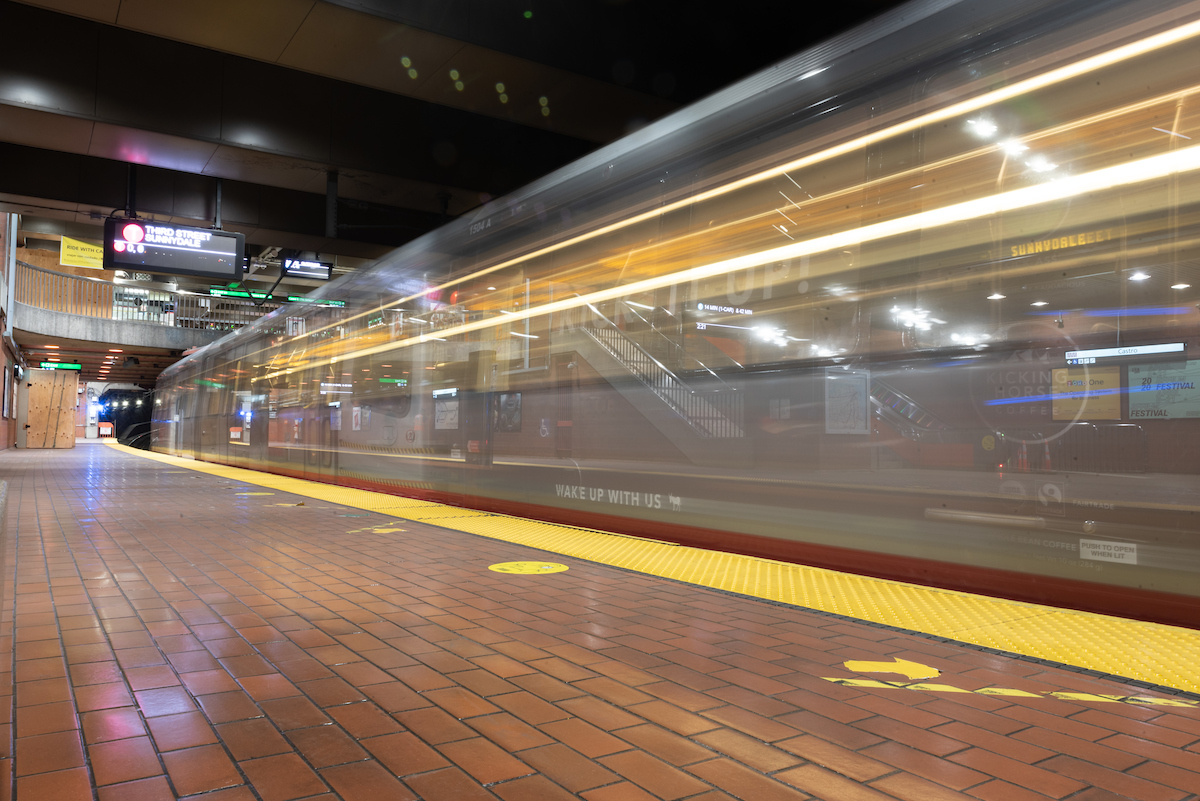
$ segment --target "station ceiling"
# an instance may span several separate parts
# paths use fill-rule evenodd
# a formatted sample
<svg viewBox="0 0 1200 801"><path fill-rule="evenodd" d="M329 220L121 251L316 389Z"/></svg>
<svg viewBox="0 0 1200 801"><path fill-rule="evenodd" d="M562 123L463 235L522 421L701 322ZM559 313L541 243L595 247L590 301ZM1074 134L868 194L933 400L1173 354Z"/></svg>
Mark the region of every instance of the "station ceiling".
<svg viewBox="0 0 1200 801"><path fill-rule="evenodd" d="M22 231L98 239L103 218L126 205L130 165L135 165L138 213L158 220L205 225L215 219L217 178L222 180L222 226L245 233L252 254L279 247L318 252L348 270L686 104L898 4L895 0L845 0L831 8L769 0L750 5L665 3L648 0L288 0L0 0L0 29L6 33L0 69L0 210L22 213ZM326 195L330 170L337 173L337 227L327 227Z"/></svg>
<svg viewBox="0 0 1200 801"><path fill-rule="evenodd" d="M368 259L494 197L506 193L646 123L894 4L885 0L848 0L833 11L768 0L751 8L689 6L640 0L579 0L565 4L530 0L332 0L41 0L25 3L0 0L0 22L8 34L0 59L0 158L8 167L0 177L0 197L10 209L87 224L125 204L127 164L138 164L138 210L178 220L212 220L216 178L224 179L223 222L246 233L252 245L291 247ZM336 237L325 237L324 197L328 170L338 171L339 227Z"/></svg>

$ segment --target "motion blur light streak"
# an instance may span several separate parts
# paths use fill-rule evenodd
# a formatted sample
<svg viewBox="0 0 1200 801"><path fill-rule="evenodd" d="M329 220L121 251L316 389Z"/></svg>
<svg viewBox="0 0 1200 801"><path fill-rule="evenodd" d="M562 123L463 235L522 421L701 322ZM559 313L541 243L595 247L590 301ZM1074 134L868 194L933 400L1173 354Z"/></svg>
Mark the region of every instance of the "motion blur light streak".
<svg viewBox="0 0 1200 801"><path fill-rule="evenodd" d="M492 273L666 214L671 211L719 197L737 190L852 152L895 136L966 115L1040 89L1066 81L1190 39L1200 35L1200 21L1194 21L1143 39L983 94L858 137L781 165L686 198L561 241L438 285L434 291L443 291ZM391 308L420 298L427 290L402 297L380 307Z"/></svg>
<svg viewBox="0 0 1200 801"><path fill-rule="evenodd" d="M519 320L564 311L640 293L781 261L859 245L869 242L1088 194L1160 179L1168 176L1200 169L1200 144L1040 185L1026 187L908 216L754 253L747 254L701 266L542 305L511 313L509 318ZM406 347L421 342L421 338L411 338L385 343L345 354L342 358L358 358ZM447 338L508 323L509 319L490 318L440 330ZM291 367L306 367L320 362L308 361ZM281 374L276 371L260 378L272 378Z"/></svg>

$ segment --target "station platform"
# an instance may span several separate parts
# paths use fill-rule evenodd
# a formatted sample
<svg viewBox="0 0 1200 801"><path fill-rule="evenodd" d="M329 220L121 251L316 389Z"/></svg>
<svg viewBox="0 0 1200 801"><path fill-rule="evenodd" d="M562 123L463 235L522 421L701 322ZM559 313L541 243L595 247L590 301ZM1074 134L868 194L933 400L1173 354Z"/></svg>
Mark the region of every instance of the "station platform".
<svg viewBox="0 0 1200 801"><path fill-rule="evenodd" d="M669 801L852 801L1197 800L1200 789L1200 632L870 579L274 476L89 442L67 451L8 451L0 456L0 478L9 482L3 558L0 645L3 724L0 801L205 799L211 801L342 799Z"/></svg>

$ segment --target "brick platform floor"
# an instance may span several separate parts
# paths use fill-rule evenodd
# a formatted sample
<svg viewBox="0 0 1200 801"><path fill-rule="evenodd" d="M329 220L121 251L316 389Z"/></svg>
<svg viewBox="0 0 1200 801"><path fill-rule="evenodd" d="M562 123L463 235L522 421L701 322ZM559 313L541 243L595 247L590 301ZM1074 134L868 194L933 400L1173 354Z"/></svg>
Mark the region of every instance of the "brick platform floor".
<svg viewBox="0 0 1200 801"><path fill-rule="evenodd" d="M1132 687L838 619L576 561L474 536L339 507L288 495L167 466L94 444L67 451L6 451L0 455L0 477L11 482L3 579L2 691L5 718L0 796L22 801L149 800L201 796L208 801L287 801L307 798L543 801L784 800L868 801L1196 799L1200 788L1200 709L1057 698L1051 692L1155 696ZM843 662L895 658L935 667L942 673L928 689L843 686L821 677L900 679L895 675L853 673ZM569 564L569 572L527 576L491 572L490 564L531 559ZM986 695L971 691L998 687L1024 695Z"/></svg>

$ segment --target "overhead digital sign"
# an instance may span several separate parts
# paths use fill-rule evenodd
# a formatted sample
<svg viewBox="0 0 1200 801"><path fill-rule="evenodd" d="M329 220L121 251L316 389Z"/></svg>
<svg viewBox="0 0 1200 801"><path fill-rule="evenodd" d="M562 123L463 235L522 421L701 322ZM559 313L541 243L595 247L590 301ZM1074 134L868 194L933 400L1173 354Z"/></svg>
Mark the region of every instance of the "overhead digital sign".
<svg viewBox="0 0 1200 801"><path fill-rule="evenodd" d="M1186 343L1168 343L1161 344L1107 348L1075 351L1066 351L1067 365L1083 365L1096 363L1098 359L1126 358L1131 357L1175 353L1181 353L1185 351Z"/></svg>
<svg viewBox="0 0 1200 801"><path fill-rule="evenodd" d="M313 279L327 281L332 278L333 264L319 261L284 256L281 262L282 266L282 273L284 277Z"/></svg>
<svg viewBox="0 0 1200 801"><path fill-rule="evenodd" d="M240 280L243 275L245 240L243 234L210 229L185 227L150 221L112 218L105 221L103 269L127 269L177 275L197 276L227 280Z"/></svg>
<svg viewBox="0 0 1200 801"><path fill-rule="evenodd" d="M51 362L46 362L40 362L40 369L61 370L73 370L77 371L81 370L81 364L75 363Z"/></svg>

